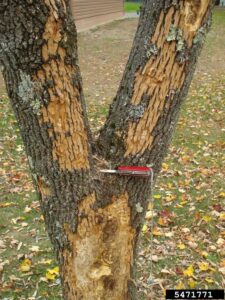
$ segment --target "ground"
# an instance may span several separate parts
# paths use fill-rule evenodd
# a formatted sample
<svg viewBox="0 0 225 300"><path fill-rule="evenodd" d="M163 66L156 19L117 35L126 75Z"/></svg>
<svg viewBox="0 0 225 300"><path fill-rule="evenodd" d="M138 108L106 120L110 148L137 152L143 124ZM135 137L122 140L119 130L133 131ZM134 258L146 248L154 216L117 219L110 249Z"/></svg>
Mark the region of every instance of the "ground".
<svg viewBox="0 0 225 300"><path fill-rule="evenodd" d="M217 9L214 14L213 27L207 38L187 100L183 108L171 147L153 194L154 218L152 226L152 207L150 203L142 235L138 265L138 276L137 285L140 291L140 300L159 300L164 299L165 288L225 288L225 200L224 171L225 128L224 124L225 92L224 88L225 82L225 10ZM44 230L43 220L27 167L27 163L18 129L4 89L4 85L1 77L0 82L0 126L1 130L0 147L0 273L0 299L61 299L57 264L52 254L51 246ZM126 63L137 23L136 19L130 19L113 22L90 31L79 34L79 52L89 116L92 127L95 131L100 128L104 121L108 110L108 106L116 92ZM151 227L153 227L153 238L151 239ZM152 298L150 296L152 286Z"/></svg>

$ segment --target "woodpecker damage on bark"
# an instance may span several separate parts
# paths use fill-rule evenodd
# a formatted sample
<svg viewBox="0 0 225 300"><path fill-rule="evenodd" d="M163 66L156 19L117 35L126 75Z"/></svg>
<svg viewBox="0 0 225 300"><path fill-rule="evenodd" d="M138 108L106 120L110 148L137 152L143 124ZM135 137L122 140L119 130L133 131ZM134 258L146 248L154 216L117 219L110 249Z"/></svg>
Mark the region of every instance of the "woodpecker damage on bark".
<svg viewBox="0 0 225 300"><path fill-rule="evenodd" d="M77 47L77 34L72 17L68 0L18 1L3 0L0 5L0 59L9 97L16 116L24 143L32 176L38 192L47 230L59 261L64 299L98 300L103 299L116 300L137 299L134 279L136 247L151 192L151 179L147 178L99 174L99 161L114 167L121 165L153 165L154 179L158 174L175 126L180 108L186 96L203 43L205 35L210 25L213 0L167 0L163 1L143 0L139 23L131 52L121 83L105 124L94 146L87 117L78 62Z"/></svg>

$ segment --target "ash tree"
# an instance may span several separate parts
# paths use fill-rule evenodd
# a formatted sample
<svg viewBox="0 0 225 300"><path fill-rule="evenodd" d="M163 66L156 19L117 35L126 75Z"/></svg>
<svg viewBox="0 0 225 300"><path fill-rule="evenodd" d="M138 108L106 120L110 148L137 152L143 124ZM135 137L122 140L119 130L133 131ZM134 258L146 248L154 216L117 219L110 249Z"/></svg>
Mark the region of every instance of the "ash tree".
<svg viewBox="0 0 225 300"><path fill-rule="evenodd" d="M162 161L168 148L181 106L187 94L204 40L205 35L211 23L211 12L214 4L212 0L144 0L136 33L130 55L117 93L111 105L108 117L96 141L92 136L85 105L77 51L77 35L68 0L0 0L0 60L9 97L21 132L31 171L38 193L47 230L59 262L64 299L104 300L137 299L134 277L134 266L137 243L151 191L150 178L100 174L99 168L115 168L121 165L140 166L153 165L154 181L159 173Z"/></svg>

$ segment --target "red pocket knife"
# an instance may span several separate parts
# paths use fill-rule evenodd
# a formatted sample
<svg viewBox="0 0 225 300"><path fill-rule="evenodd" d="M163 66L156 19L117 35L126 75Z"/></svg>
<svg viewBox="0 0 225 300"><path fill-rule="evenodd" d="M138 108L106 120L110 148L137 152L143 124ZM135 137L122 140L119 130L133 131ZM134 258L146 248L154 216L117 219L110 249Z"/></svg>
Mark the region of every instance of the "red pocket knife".
<svg viewBox="0 0 225 300"><path fill-rule="evenodd" d="M140 166L119 166L114 170L100 170L100 172L104 173L117 174L125 176L133 176L146 177L150 177L152 173L152 169L148 167Z"/></svg>

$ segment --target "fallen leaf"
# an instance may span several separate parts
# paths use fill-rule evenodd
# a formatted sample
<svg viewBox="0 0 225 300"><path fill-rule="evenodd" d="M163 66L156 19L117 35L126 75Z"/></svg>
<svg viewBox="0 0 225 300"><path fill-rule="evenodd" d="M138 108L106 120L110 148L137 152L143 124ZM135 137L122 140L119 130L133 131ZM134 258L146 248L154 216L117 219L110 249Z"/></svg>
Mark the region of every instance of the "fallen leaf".
<svg viewBox="0 0 225 300"><path fill-rule="evenodd" d="M39 246L31 246L33 247L29 248L30 251L35 252L39 252L40 251Z"/></svg>
<svg viewBox="0 0 225 300"><path fill-rule="evenodd" d="M142 232L145 233L149 232L148 231L148 227L145 223L142 228Z"/></svg>
<svg viewBox="0 0 225 300"><path fill-rule="evenodd" d="M208 283L214 283L214 280L211 278L207 277L206 279L205 277L205 281Z"/></svg>
<svg viewBox="0 0 225 300"><path fill-rule="evenodd" d="M165 163L162 163L162 169L163 171L167 171L169 169L169 165Z"/></svg>
<svg viewBox="0 0 225 300"><path fill-rule="evenodd" d="M217 243L216 241L217 245L222 246L225 244L225 240L222 238L218 238Z"/></svg>
<svg viewBox="0 0 225 300"><path fill-rule="evenodd" d="M172 272L164 268L164 269L161 270L161 273L164 274L172 274Z"/></svg>
<svg viewBox="0 0 225 300"><path fill-rule="evenodd" d="M59 267L56 267L52 269L48 269L46 273L46 278L51 281L55 280L55 279L59 274Z"/></svg>
<svg viewBox="0 0 225 300"><path fill-rule="evenodd" d="M180 290L184 289L185 287L184 283L180 281L175 287L175 289Z"/></svg>
<svg viewBox="0 0 225 300"><path fill-rule="evenodd" d="M46 276L45 274L47 280L53 281L54 279L55 281L56 275L55 274L51 274L50 272L46 272Z"/></svg>
<svg viewBox="0 0 225 300"><path fill-rule="evenodd" d="M0 249L5 249L6 247L6 246L3 240L0 240Z"/></svg>
<svg viewBox="0 0 225 300"><path fill-rule="evenodd" d="M151 211L147 211L145 218L146 220L150 220L152 218L153 214L153 212Z"/></svg>
<svg viewBox="0 0 225 300"><path fill-rule="evenodd" d="M217 246L211 245L209 246L209 250L213 252L216 251L217 248L215 247Z"/></svg>
<svg viewBox="0 0 225 300"><path fill-rule="evenodd" d="M25 258L23 262L20 264L20 268L21 272L29 272L32 264L31 260L27 258Z"/></svg>
<svg viewBox="0 0 225 300"><path fill-rule="evenodd" d="M158 227L155 227L152 232L153 235L156 236L162 236L163 234L159 229Z"/></svg>
<svg viewBox="0 0 225 300"><path fill-rule="evenodd" d="M191 247L189 248L196 249L198 246L198 244L194 242L190 241L189 240L188 245Z"/></svg>
<svg viewBox="0 0 225 300"><path fill-rule="evenodd" d="M161 226L167 226L168 224L167 220L165 218L159 217L158 222L157 223Z"/></svg>
<svg viewBox="0 0 225 300"><path fill-rule="evenodd" d="M42 259L40 262L40 264L49 265L52 263L52 259Z"/></svg>
<svg viewBox="0 0 225 300"><path fill-rule="evenodd" d="M225 198L225 192L221 192L219 195L220 198Z"/></svg>
<svg viewBox="0 0 225 300"><path fill-rule="evenodd" d="M42 214L39 219L40 221L44 221L44 216Z"/></svg>
<svg viewBox="0 0 225 300"><path fill-rule="evenodd" d="M221 267L223 268L219 268L219 272L221 272L224 276L225 274L225 267Z"/></svg>
<svg viewBox="0 0 225 300"><path fill-rule="evenodd" d="M167 237L173 237L174 236L174 232L170 231L172 232L166 232L165 235Z"/></svg>
<svg viewBox="0 0 225 300"><path fill-rule="evenodd" d="M190 231L190 229L188 228L182 228L182 232L185 233L189 233Z"/></svg>
<svg viewBox="0 0 225 300"><path fill-rule="evenodd" d="M151 257L153 262L158 262L159 261L159 257L156 255L152 255L152 257Z"/></svg>
<svg viewBox="0 0 225 300"><path fill-rule="evenodd" d="M176 199L176 195L169 195L165 197L165 200L168 202L170 202Z"/></svg>
<svg viewBox="0 0 225 300"><path fill-rule="evenodd" d="M209 254L205 251L202 251L201 254L204 258L207 258Z"/></svg>
<svg viewBox="0 0 225 300"><path fill-rule="evenodd" d="M196 285L196 283L191 277L188 281L188 284L191 289L194 289Z"/></svg>
<svg viewBox="0 0 225 300"><path fill-rule="evenodd" d="M222 259L220 263L221 268L222 267L225 267L225 259Z"/></svg>
<svg viewBox="0 0 225 300"><path fill-rule="evenodd" d="M200 262L202 263L198 263L199 269L202 271L208 271L209 269L209 263L205 262Z"/></svg>
<svg viewBox="0 0 225 300"><path fill-rule="evenodd" d="M194 273L194 270L193 265L190 265L187 269L183 271L183 273L185 276L192 277Z"/></svg>
<svg viewBox="0 0 225 300"><path fill-rule="evenodd" d="M48 279L45 277L40 277L39 282L48 282Z"/></svg>
<svg viewBox="0 0 225 300"><path fill-rule="evenodd" d="M225 220L225 213L224 212L220 214L220 218L221 220Z"/></svg>
<svg viewBox="0 0 225 300"><path fill-rule="evenodd" d="M185 244L181 243L179 244L177 244L177 248L181 250L184 250L186 248Z"/></svg>
<svg viewBox="0 0 225 300"><path fill-rule="evenodd" d="M6 202L4 203L0 203L0 208L10 207L11 206L15 206L16 204L12 202Z"/></svg>
<svg viewBox="0 0 225 300"><path fill-rule="evenodd" d="M205 217L204 215L202 219L207 223L211 221L212 221L212 217L207 215L205 215Z"/></svg>
<svg viewBox="0 0 225 300"><path fill-rule="evenodd" d="M26 206L24 210L24 213L29 213L32 209L30 207Z"/></svg>

